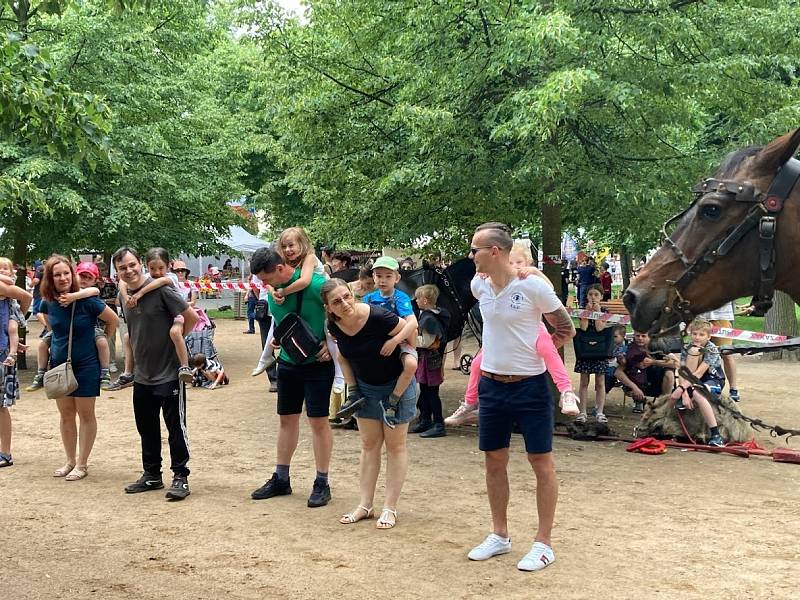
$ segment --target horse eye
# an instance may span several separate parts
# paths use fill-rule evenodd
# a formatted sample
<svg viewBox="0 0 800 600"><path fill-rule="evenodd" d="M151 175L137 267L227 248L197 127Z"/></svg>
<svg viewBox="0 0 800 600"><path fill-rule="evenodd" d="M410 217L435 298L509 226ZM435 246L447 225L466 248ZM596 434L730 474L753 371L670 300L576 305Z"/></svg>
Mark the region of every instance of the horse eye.
<svg viewBox="0 0 800 600"><path fill-rule="evenodd" d="M717 220L721 215L721 207L715 204L707 204L701 207L701 213L704 218L711 220Z"/></svg>

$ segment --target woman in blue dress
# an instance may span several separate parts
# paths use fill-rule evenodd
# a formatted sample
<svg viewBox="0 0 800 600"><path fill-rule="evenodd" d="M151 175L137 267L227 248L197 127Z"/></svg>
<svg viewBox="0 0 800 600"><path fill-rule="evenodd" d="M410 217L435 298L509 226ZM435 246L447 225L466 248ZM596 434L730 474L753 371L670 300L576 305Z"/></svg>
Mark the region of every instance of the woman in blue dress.
<svg viewBox="0 0 800 600"><path fill-rule="evenodd" d="M95 413L95 401L100 391L100 367L95 340L98 318L103 322L106 335L110 338L116 330L118 319L115 313L97 296L77 299L67 297L79 292L79 282L72 262L64 256L53 255L46 261L41 285L42 303L47 313L52 334L50 362L52 368L67 361L70 324L72 320L72 368L79 387L68 396L56 399L60 415L60 432L66 456L66 464L52 474L56 477L64 477L68 482L82 479L88 475L88 459L95 440L97 428ZM79 427L75 424L78 416Z"/></svg>

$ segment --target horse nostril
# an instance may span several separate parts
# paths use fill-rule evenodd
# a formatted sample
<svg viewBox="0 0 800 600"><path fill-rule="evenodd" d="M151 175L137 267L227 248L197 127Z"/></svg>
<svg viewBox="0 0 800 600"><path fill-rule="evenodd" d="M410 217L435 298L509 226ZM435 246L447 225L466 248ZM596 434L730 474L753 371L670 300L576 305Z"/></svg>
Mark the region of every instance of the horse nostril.
<svg viewBox="0 0 800 600"><path fill-rule="evenodd" d="M627 309L629 313L633 313L636 307L637 301L636 293L629 289L623 295L623 302Z"/></svg>

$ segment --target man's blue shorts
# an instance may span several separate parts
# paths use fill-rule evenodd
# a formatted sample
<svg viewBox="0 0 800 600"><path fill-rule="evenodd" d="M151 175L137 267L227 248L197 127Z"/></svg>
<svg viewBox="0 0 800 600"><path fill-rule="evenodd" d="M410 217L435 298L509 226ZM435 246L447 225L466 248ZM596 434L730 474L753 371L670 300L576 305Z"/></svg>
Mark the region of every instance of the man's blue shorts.
<svg viewBox="0 0 800 600"><path fill-rule="evenodd" d="M511 383L504 383L482 376L479 383L479 447L481 451L492 451L509 447L513 424L517 422L523 436L527 453L535 454L551 452L554 424L554 407L546 375L542 374Z"/></svg>

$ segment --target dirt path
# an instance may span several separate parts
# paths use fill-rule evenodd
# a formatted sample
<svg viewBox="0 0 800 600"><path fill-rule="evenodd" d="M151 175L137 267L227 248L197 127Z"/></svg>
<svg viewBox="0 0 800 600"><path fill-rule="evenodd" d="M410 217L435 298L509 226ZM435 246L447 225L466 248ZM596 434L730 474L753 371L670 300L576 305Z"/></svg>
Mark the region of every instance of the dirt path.
<svg viewBox="0 0 800 600"><path fill-rule="evenodd" d="M336 518L357 504L358 432L336 431L332 471L333 503L315 511L304 506L314 476L310 439L305 425L291 471L295 495L255 503L248 495L269 476L273 467L276 426L273 395L248 374L258 352L258 336L241 336L242 322L220 321L216 341L234 383L219 391L190 390L188 416L193 455L192 496L183 503L167 504L161 492L127 496L121 489L140 474L139 443L133 420L129 390L104 394L98 402L99 433L87 480L70 484L49 476L63 462L55 405L40 392L25 394L13 414L15 467L0 470L4 520L0 532L4 554L0 577L2 596L15 599L312 598L531 598L544 591L562 598L794 598L800 565L800 465L671 450L661 457L628 454L621 443L581 443L558 437L554 446L562 485L554 539L557 562L541 574L519 573L514 564L528 550L535 523L534 482L517 436L513 442L511 518L513 553L480 564L467 561L466 552L488 532L490 524L476 431L467 427L438 440L410 439L411 466L394 531L376 531L373 520L343 527ZM739 361L744 412L784 424L800 426L798 364L762 362L750 359ZM607 408L616 431L628 434L634 421L615 390ZM462 397L467 378L449 370L443 393L449 411Z"/></svg>

